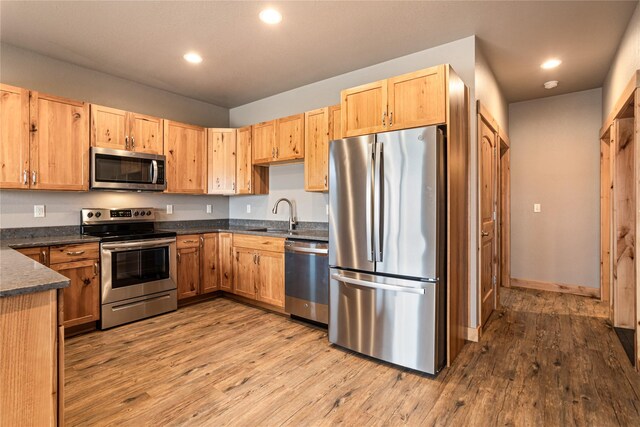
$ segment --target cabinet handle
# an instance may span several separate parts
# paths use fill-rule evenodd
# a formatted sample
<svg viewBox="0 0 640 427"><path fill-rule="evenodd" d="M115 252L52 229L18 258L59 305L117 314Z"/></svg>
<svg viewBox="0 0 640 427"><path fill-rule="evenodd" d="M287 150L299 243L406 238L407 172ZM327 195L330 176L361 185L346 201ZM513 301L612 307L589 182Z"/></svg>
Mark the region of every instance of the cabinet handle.
<svg viewBox="0 0 640 427"><path fill-rule="evenodd" d="M99 273L99 269L98 264L96 261L94 264L94 277L97 277Z"/></svg>
<svg viewBox="0 0 640 427"><path fill-rule="evenodd" d="M28 185L28 171L25 169L23 172L23 183L24 185Z"/></svg>
<svg viewBox="0 0 640 427"><path fill-rule="evenodd" d="M235 191L235 182L232 182L232 191Z"/></svg>
<svg viewBox="0 0 640 427"><path fill-rule="evenodd" d="M260 256L259 254L255 255L257 256L257 265L260 265Z"/></svg>
<svg viewBox="0 0 640 427"><path fill-rule="evenodd" d="M275 157L278 158L279 156L279 147L276 147L275 152L276 153Z"/></svg>
<svg viewBox="0 0 640 427"><path fill-rule="evenodd" d="M385 110L382 114L382 125L383 127L386 126L386 112Z"/></svg>
<svg viewBox="0 0 640 427"><path fill-rule="evenodd" d="M481 231L481 235L482 237L486 237L489 236L489 232L483 231Z"/></svg>
<svg viewBox="0 0 640 427"><path fill-rule="evenodd" d="M177 262L180 263L181 261L181 254L179 251L177 254Z"/></svg>
<svg viewBox="0 0 640 427"><path fill-rule="evenodd" d="M196 243L199 241L195 240L189 239L191 240L183 240L183 243Z"/></svg>
<svg viewBox="0 0 640 427"><path fill-rule="evenodd" d="M393 123L393 112L394 111L390 112L389 119L389 127L392 127Z"/></svg>
<svg viewBox="0 0 640 427"><path fill-rule="evenodd" d="M249 179L248 186L248 191L251 192L251 182Z"/></svg>
<svg viewBox="0 0 640 427"><path fill-rule="evenodd" d="M326 188L328 186L328 182L327 175L325 175L324 178L324 187Z"/></svg>
<svg viewBox="0 0 640 427"><path fill-rule="evenodd" d="M38 131L37 127L35 123L32 123L31 126L30 132L36 132Z"/></svg>
<svg viewBox="0 0 640 427"><path fill-rule="evenodd" d="M128 150L129 150L129 137L127 136L125 136L125 149Z"/></svg>
<svg viewBox="0 0 640 427"><path fill-rule="evenodd" d="M44 265L48 264L47 263L46 254L46 250L43 249L41 252L41 260L40 262Z"/></svg>
<svg viewBox="0 0 640 427"><path fill-rule="evenodd" d="M202 236L200 236L200 244L202 248L204 245L204 237Z"/></svg>
<svg viewBox="0 0 640 427"><path fill-rule="evenodd" d="M81 255L85 253L85 251L83 250L79 251L70 251L66 252L67 255L72 256Z"/></svg>
<svg viewBox="0 0 640 427"><path fill-rule="evenodd" d="M37 182L37 173L38 172L34 171L32 173L32 183L34 186Z"/></svg>
<svg viewBox="0 0 640 427"><path fill-rule="evenodd" d="M256 264L256 254L254 254L253 257L253 263Z"/></svg>
<svg viewBox="0 0 640 427"><path fill-rule="evenodd" d="M275 158L275 149L276 148L272 147L272 158Z"/></svg>
<svg viewBox="0 0 640 427"><path fill-rule="evenodd" d="M133 136L131 138L131 149L135 149L135 140Z"/></svg>

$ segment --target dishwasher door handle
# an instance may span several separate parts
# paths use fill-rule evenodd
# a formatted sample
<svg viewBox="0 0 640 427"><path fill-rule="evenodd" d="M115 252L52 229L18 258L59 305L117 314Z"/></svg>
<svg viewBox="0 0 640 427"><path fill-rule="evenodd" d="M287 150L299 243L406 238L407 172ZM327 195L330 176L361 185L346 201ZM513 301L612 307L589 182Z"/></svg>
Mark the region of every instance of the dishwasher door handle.
<svg viewBox="0 0 640 427"><path fill-rule="evenodd" d="M314 248L298 246L286 246L286 251L288 252L303 253L309 254L328 255L328 249L326 248Z"/></svg>

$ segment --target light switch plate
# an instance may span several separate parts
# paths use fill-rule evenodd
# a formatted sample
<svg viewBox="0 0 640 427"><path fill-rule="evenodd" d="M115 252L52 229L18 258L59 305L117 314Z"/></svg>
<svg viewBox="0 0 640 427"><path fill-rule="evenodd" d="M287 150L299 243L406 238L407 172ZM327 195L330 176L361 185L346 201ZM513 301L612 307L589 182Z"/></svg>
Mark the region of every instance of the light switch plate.
<svg viewBox="0 0 640 427"><path fill-rule="evenodd" d="M252 205L248 204L246 206L246 213L251 213L251 206Z"/></svg>
<svg viewBox="0 0 640 427"><path fill-rule="evenodd" d="M534 213L540 213L541 211L541 204L537 203L535 203L534 206Z"/></svg>
<svg viewBox="0 0 640 427"><path fill-rule="evenodd" d="M166 213L170 215L171 214L173 214L173 205L166 205Z"/></svg>
<svg viewBox="0 0 640 427"><path fill-rule="evenodd" d="M45 217L45 206L43 205L34 205L34 217L37 218L41 218Z"/></svg>
<svg viewBox="0 0 640 427"><path fill-rule="evenodd" d="M206 213L210 213L208 214L212 213L212 206L211 204L207 204L206 207Z"/></svg>

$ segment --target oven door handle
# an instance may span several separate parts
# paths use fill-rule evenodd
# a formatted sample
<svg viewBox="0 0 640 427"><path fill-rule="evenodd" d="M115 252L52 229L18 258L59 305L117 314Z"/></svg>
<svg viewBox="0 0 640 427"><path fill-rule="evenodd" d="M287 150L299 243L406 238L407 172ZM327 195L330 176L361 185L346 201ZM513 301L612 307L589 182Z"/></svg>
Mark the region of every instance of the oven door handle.
<svg viewBox="0 0 640 427"><path fill-rule="evenodd" d="M166 246L168 244L175 243L175 238L170 238L166 239L157 239L146 241L125 242L119 243L102 243L102 250L112 251L123 250L132 250L150 248Z"/></svg>

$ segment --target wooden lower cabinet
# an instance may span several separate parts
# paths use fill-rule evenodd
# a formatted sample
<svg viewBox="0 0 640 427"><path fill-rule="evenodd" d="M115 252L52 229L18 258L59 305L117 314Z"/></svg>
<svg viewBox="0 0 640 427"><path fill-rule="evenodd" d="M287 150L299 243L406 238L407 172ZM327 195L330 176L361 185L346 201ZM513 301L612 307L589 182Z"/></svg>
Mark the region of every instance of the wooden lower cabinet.
<svg viewBox="0 0 640 427"><path fill-rule="evenodd" d="M255 279L257 286L257 300L282 308L284 308L284 298L285 294L284 283L284 253L262 251L257 254L257 270Z"/></svg>
<svg viewBox="0 0 640 427"><path fill-rule="evenodd" d="M34 247L30 248L25 248L17 249L17 251L39 263L48 266L49 264L49 247Z"/></svg>
<svg viewBox="0 0 640 427"><path fill-rule="evenodd" d="M188 298L198 294L200 279L200 251L199 247L177 249L177 279L178 299Z"/></svg>
<svg viewBox="0 0 640 427"><path fill-rule="evenodd" d="M60 312L63 308L60 291L55 289L46 291L0 298L0 391L0 424L8 426L32 425L37 426L64 426L63 412L64 406L63 388L64 384L64 328L61 324Z"/></svg>
<svg viewBox="0 0 640 427"><path fill-rule="evenodd" d="M219 289L219 285L220 279L219 275L218 238L218 233L208 233L200 236L201 246L201 265L200 263L201 280L200 293L203 294L215 291Z"/></svg>
<svg viewBox="0 0 640 427"><path fill-rule="evenodd" d="M64 312L64 326L69 327L96 321L100 320L100 281L99 262L97 258L94 260L85 260L66 263L53 264L49 267L71 280L70 286L63 290L65 311Z"/></svg>
<svg viewBox="0 0 640 427"><path fill-rule="evenodd" d="M197 235L185 235L177 237L177 276L178 300L216 291L220 289L222 270L218 265L221 265L219 235L225 233L208 233Z"/></svg>
<svg viewBox="0 0 640 427"><path fill-rule="evenodd" d="M233 291L233 271L234 265L233 258L234 260L233 247L233 233L222 233L218 233L218 247L219 269L219 288L224 291L231 292Z"/></svg>
<svg viewBox="0 0 640 427"><path fill-rule="evenodd" d="M234 286L233 293L251 299L256 299L257 289L256 290L255 276L256 254L254 250L245 248L234 248Z"/></svg>

